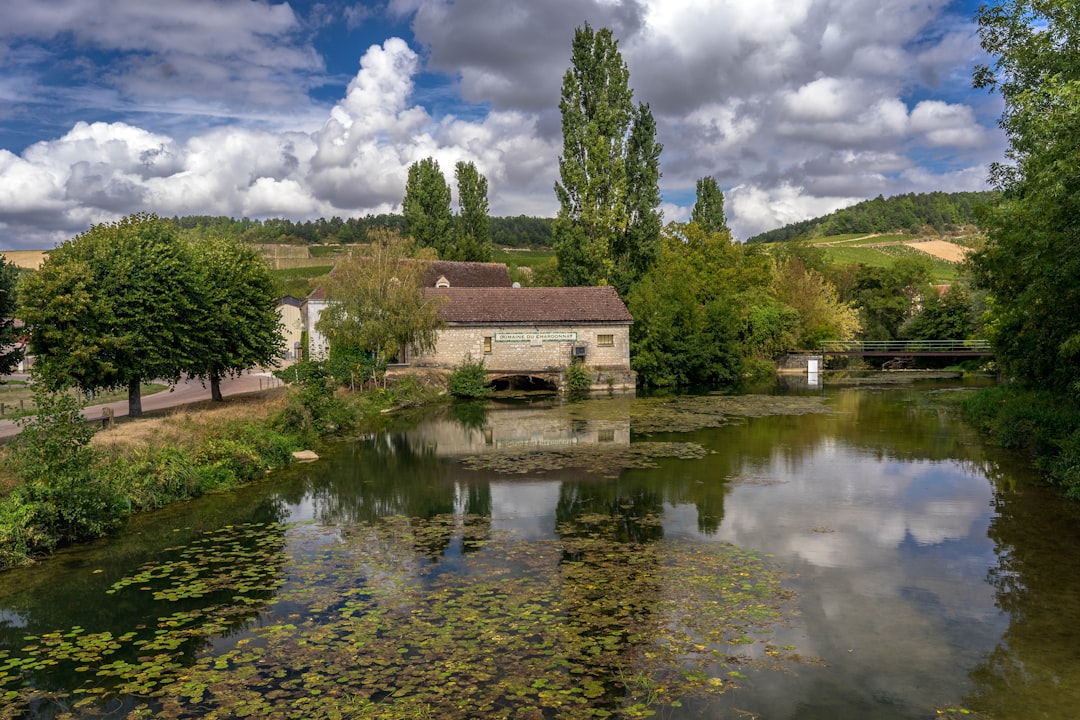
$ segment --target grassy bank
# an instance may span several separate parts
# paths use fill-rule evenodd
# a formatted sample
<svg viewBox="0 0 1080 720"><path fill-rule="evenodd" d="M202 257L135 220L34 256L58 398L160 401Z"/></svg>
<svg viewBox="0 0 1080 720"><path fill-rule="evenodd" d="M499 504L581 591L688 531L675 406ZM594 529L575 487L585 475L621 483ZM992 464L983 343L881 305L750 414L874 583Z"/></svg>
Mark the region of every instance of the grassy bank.
<svg viewBox="0 0 1080 720"><path fill-rule="evenodd" d="M296 386L229 398L223 403L198 403L163 415L118 423L113 429L97 432L79 416L79 404L72 395L44 394L35 399L40 410L14 442L0 450L0 570L24 564L59 547L101 536L118 526L127 515L252 482L291 462L293 451L312 447L320 438L350 430L375 428L387 409L428 402L444 394L442 387L408 378L389 389L360 393L334 392L329 378L313 377Z"/></svg>
<svg viewBox="0 0 1080 720"><path fill-rule="evenodd" d="M1080 404L1074 398L1045 391L1005 385L985 389L966 398L962 404L965 417L987 435L991 441L1002 447L1019 450L1029 453L1036 467L1047 474L1071 498L1080 499Z"/></svg>

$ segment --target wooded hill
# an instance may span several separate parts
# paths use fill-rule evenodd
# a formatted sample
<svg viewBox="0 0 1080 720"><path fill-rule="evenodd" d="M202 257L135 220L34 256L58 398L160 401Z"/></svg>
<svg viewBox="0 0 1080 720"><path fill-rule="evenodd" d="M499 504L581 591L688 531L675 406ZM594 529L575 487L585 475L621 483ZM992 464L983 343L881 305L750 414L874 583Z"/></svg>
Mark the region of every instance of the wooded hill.
<svg viewBox="0 0 1080 720"><path fill-rule="evenodd" d="M229 237L234 237L245 243L258 245L273 244L298 244L303 245L368 243L368 231L377 228L387 228L405 234L406 223L403 214L381 214L345 219L338 217L297 222L288 219L274 218L264 220L244 218L238 219L221 216L194 216L174 217L173 221L181 230L212 229ZM493 245L513 247L551 247L553 219L520 215L512 217L490 217L489 234Z"/></svg>
<svg viewBox="0 0 1080 720"><path fill-rule="evenodd" d="M996 192L960 192L954 193L932 192L928 193L912 193L885 198L881 196L836 211L828 215L791 224L748 238L747 243L766 243L849 234L896 233L926 234L951 232L978 224L978 208L994 201Z"/></svg>

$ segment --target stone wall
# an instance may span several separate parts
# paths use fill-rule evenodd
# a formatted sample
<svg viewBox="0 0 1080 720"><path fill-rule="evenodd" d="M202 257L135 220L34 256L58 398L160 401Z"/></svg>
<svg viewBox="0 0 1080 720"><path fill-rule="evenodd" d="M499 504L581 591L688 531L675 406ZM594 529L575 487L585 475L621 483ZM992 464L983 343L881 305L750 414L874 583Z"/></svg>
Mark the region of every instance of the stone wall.
<svg viewBox="0 0 1080 720"><path fill-rule="evenodd" d="M450 368L458 367L469 354L475 360L483 360L488 372L537 372L564 368L572 362L574 347L583 347L585 355L581 359L589 368L628 370L630 363L629 340L629 325L597 325L523 326L506 325L481 327L469 326L451 326L440 330L435 351L410 357L410 365ZM611 336L612 345L600 345L600 336Z"/></svg>

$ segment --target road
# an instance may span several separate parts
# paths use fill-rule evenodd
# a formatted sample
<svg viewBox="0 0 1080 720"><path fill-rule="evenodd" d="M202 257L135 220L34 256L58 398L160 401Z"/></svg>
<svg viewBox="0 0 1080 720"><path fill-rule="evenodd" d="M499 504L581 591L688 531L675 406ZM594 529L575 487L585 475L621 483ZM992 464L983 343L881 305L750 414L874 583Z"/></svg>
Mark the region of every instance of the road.
<svg viewBox="0 0 1080 720"><path fill-rule="evenodd" d="M210 390L208 382L204 387L202 381L187 379L179 383L171 390L165 390L142 397L142 412L146 413L210 399ZM249 371L239 376L223 379L221 383L222 395L227 396L257 391L269 387L281 385L281 381L264 371ZM128 415L127 399L110 403L89 406L83 410L83 415L89 419L100 419L105 408L112 408L115 418ZM0 438L10 437L19 433L21 428L12 420L0 420Z"/></svg>

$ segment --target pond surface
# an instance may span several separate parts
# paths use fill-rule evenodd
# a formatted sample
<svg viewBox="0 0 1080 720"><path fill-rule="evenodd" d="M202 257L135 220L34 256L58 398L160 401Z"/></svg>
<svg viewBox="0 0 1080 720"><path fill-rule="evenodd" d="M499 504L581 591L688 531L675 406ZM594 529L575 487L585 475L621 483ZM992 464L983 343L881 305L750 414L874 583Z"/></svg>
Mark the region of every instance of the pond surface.
<svg viewBox="0 0 1080 720"><path fill-rule="evenodd" d="M1080 508L1042 487L1017 457L989 449L940 402L945 384L728 397L601 399L575 403L464 405L403 419L398 429L322 448L323 460L277 473L261 484L133 519L117 536L0 576L0 717L125 717L571 718L632 717L834 720L972 717L1010 720L1075 717L1080 704Z"/></svg>

